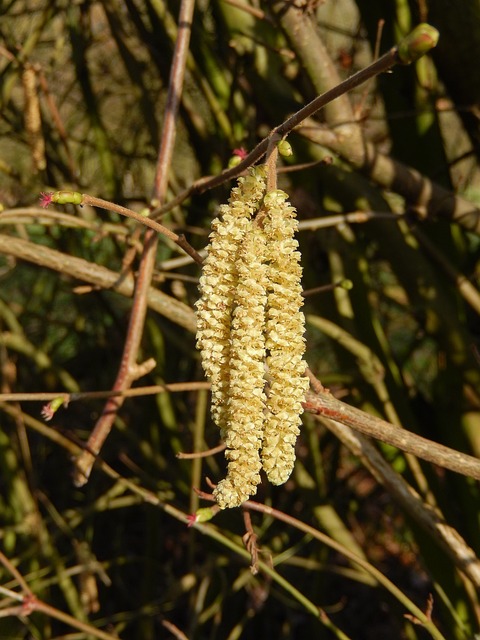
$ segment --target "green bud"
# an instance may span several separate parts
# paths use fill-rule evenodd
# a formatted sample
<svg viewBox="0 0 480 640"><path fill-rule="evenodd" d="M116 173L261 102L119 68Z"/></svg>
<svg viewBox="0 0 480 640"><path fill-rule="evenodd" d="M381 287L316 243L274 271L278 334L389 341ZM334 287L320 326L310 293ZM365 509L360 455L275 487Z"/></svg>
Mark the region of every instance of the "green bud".
<svg viewBox="0 0 480 640"><path fill-rule="evenodd" d="M81 205L83 201L83 196L81 193L72 191L58 191L52 194L52 202L59 204L72 204Z"/></svg>
<svg viewBox="0 0 480 640"><path fill-rule="evenodd" d="M232 155L234 156L231 156L228 163L228 167L229 169L237 166L242 160L242 158L237 155Z"/></svg>
<svg viewBox="0 0 480 640"><path fill-rule="evenodd" d="M284 157L289 157L293 155L293 150L290 143L286 140L281 140L278 144L277 146L279 154Z"/></svg>
<svg viewBox="0 0 480 640"><path fill-rule="evenodd" d="M426 23L421 23L397 45L398 53L401 63L405 64L409 64L415 61L424 55L436 46L439 38L439 32L432 26Z"/></svg>
<svg viewBox="0 0 480 640"><path fill-rule="evenodd" d="M212 519L218 512L218 508L210 507L201 508L196 511L196 522L201 523L206 522Z"/></svg>
<svg viewBox="0 0 480 640"><path fill-rule="evenodd" d="M346 290L350 290L353 289L353 282L349 279L344 279L337 285L340 287Z"/></svg>

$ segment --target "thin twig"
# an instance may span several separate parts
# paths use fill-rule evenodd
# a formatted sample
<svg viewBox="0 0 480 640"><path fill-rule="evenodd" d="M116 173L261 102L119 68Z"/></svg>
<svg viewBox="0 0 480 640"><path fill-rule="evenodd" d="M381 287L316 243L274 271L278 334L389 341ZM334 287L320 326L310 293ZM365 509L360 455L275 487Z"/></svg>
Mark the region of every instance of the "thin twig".
<svg viewBox="0 0 480 640"><path fill-rule="evenodd" d="M198 253L187 241L184 235L177 234L170 229L152 219L151 217L140 214L132 210L117 204L86 194L82 194L82 204L105 209L133 219L168 238L177 244L181 249L195 260L200 266L203 262L203 258Z"/></svg>
<svg viewBox="0 0 480 640"><path fill-rule="evenodd" d="M242 536L242 540L251 557L250 569L253 575L257 574L259 569L258 566L258 551L257 542L258 538L253 528L250 514L247 510L243 510L243 516L246 533Z"/></svg>
<svg viewBox="0 0 480 640"><path fill-rule="evenodd" d="M223 443L216 447L203 451L192 453L188 453L180 452L175 455L179 459L195 459L209 457L225 450L227 445Z"/></svg>
<svg viewBox="0 0 480 640"><path fill-rule="evenodd" d="M3 565L11 574L15 579L18 583L22 590L24 596L32 596L33 594L23 577L20 573L16 568L5 555L1 550L0 553L0 561Z"/></svg>
<svg viewBox="0 0 480 640"><path fill-rule="evenodd" d="M422 437L348 405L335 398L329 392L320 392L314 393L308 392L304 406L306 410L331 419L348 426L354 430L396 447L405 452L413 454L420 458L460 474L480 480L480 460L478 459Z"/></svg>
<svg viewBox="0 0 480 640"><path fill-rule="evenodd" d="M387 71L401 62L398 52L398 46L395 46L377 60L368 66L319 96L288 118L280 125L274 128L270 134L266 137L235 167L227 169L215 176L198 180L166 206L155 209L152 213L152 217L158 217L176 206L195 193L202 193L238 176L250 166L256 162L266 153L271 135L278 134L282 139L303 121L313 115L326 105L372 78Z"/></svg>
<svg viewBox="0 0 480 640"><path fill-rule="evenodd" d="M162 620L161 625L166 629L172 633L177 640L188 640L188 638L177 626L170 622L166 620Z"/></svg>
<svg viewBox="0 0 480 640"><path fill-rule="evenodd" d="M169 171L174 147L177 115L182 90L194 9L194 0L182 0L179 15L178 33L173 56L162 134L159 152L152 200L162 204L167 192ZM147 307L147 295L154 269L158 237L154 231L149 229L146 233L144 250L141 258L130 320L121 362L113 390L122 390L130 386L134 378L134 371L143 330ZM116 415L123 402L122 398L107 400L103 414L97 422L87 442L89 451L84 451L76 461L74 476L74 481L77 486L82 486L87 482L96 458L90 451L98 454L111 429ZM188 244L184 238L178 236L176 241L185 251ZM203 259L197 254L200 264Z"/></svg>
<svg viewBox="0 0 480 640"><path fill-rule="evenodd" d="M166 392L179 392L205 390L210 388L210 382L198 381L200 382L167 383L162 385L157 385L120 390L89 391L81 392L66 393L62 391L57 392L39 393L6 393L0 394L0 402L28 402L51 401L63 397L65 406L76 401L83 400L102 399L121 396L126 398L160 394Z"/></svg>

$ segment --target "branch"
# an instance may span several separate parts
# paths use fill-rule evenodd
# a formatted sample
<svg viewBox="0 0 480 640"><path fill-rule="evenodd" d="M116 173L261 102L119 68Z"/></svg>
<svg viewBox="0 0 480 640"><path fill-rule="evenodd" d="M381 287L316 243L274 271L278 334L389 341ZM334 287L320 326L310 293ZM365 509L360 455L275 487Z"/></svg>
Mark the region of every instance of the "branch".
<svg viewBox="0 0 480 640"><path fill-rule="evenodd" d="M304 406L306 410L341 423L361 433L396 447L405 452L413 454L420 458L460 474L480 480L480 460L424 438L346 404L336 399L328 392L320 392L314 393L308 392Z"/></svg>
<svg viewBox="0 0 480 640"><path fill-rule="evenodd" d="M216 176L200 179L167 205L156 209L152 213L152 217L157 217L177 206L192 194L202 193L242 174L248 167L252 165L265 155L271 136L277 134L283 138L302 122L333 101L379 74L387 71L398 64L408 64L413 61L415 46L408 48L421 34L426 35L431 48L435 47L438 39L438 32L429 25L418 25L407 38L370 65L354 74L349 78L333 87L317 97L278 126L266 137L236 166L225 170ZM424 55L428 51L423 48L420 55Z"/></svg>
<svg viewBox="0 0 480 640"><path fill-rule="evenodd" d="M58 272L89 283L97 287L112 290L127 297L132 297L134 290L134 281L131 275L126 276L80 258L68 255L42 245L11 236L0 234L0 253L13 256L19 259L25 260L34 264L49 268ZM194 333L196 329L196 321L194 312L190 307L176 299L169 296L153 287L149 287L147 295L149 306L158 313L179 325Z"/></svg>
<svg viewBox="0 0 480 640"><path fill-rule="evenodd" d="M152 201L163 202L167 193L169 172L175 141L176 123L188 52L194 8L194 0L182 0L179 15L178 34L174 51L165 112L164 122L159 152ZM127 389L135 379L136 361L142 336L147 307L147 297L155 263L158 237L153 229L149 229L145 236L144 249L140 263L132 310L122 358L113 388L115 391ZM118 411L124 401L122 397L114 399L109 399L87 442L87 448L75 461L74 482L76 486L82 486L88 481L95 459L109 434ZM189 245L182 236L183 249ZM193 250L198 259L201 265L202 258ZM177 237L177 244L181 237Z"/></svg>

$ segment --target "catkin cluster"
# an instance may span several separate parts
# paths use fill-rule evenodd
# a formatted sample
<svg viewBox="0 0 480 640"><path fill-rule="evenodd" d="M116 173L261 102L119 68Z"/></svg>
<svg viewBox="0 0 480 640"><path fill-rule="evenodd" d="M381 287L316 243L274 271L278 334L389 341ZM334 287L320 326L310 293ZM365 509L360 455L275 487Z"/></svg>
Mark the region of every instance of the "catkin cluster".
<svg viewBox="0 0 480 640"><path fill-rule="evenodd" d="M228 204L220 207L220 216L213 222L208 251L200 281L201 297L197 303L197 346L201 351L203 367L212 384L212 417L219 427L226 444L227 477L217 485L214 495L221 508L238 506L256 492L262 466L272 484L282 484L287 480L293 468L303 400L308 384L304 374L304 317L301 311L302 300L300 256L294 234L297 228L294 208L289 204L287 194L278 190L266 194L266 171L262 165L253 169L232 191Z"/></svg>

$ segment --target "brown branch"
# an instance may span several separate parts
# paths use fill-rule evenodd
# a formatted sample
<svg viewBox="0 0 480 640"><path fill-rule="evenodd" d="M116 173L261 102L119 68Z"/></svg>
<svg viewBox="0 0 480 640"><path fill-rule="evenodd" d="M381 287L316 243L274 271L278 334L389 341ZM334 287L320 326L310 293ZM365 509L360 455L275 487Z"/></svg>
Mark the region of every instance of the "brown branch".
<svg viewBox="0 0 480 640"><path fill-rule="evenodd" d="M129 218L133 219L156 232L161 234L174 242L197 263L201 265L203 263L203 259L194 248L187 241L183 234L177 234L170 229L152 219L151 217L140 214L132 210L117 204L86 194L82 194L82 205L88 205L112 211Z"/></svg>
<svg viewBox="0 0 480 640"><path fill-rule="evenodd" d="M132 297L134 290L133 276L123 276L104 267L87 261L81 258L70 256L48 247L8 235L0 234L0 252L56 271L99 287L112 290L127 297ZM196 331L196 321L194 311L187 305L151 286L148 291L148 303L151 308L168 319L192 332Z"/></svg>
<svg viewBox="0 0 480 640"><path fill-rule="evenodd" d="M163 201L167 190L169 170L174 147L176 122L179 102L182 91L194 5L193 0L183 0L180 9L178 34L173 59L165 111L165 116L155 178L154 199L159 202ZM158 238L154 229L149 229L145 235L144 251L141 257L132 310L120 366L113 387L113 391L120 391L130 386L134 379L135 364L142 337L147 307L147 295L154 268ZM100 451L112 427L118 411L123 403L123 397L109 399L87 442L87 450L83 451L75 462L74 479L75 486L82 486L88 481L96 456ZM177 235L168 230L170 236Z"/></svg>
<svg viewBox="0 0 480 640"><path fill-rule="evenodd" d="M152 213L152 217L158 217L178 205L193 194L205 192L241 175L248 168L264 156L267 150L271 135L278 134L282 139L302 122L333 101L374 77L389 70L394 66L401 63L398 51L398 46L395 46L377 60L370 65L318 96L275 128L236 166L225 170L216 176L206 178L202 178L194 183L176 198L165 206L156 208Z"/></svg>
<svg viewBox="0 0 480 640"><path fill-rule="evenodd" d="M0 393L0 402L34 402L55 400L63 397L65 405L81 400L102 399L121 396L126 398L160 394L166 392L177 392L207 390L211 387L209 382L195 382L169 383L144 387L137 387L129 389L115 391L113 390L76 392L70 393L66 393L62 391L57 392L39 393Z"/></svg>
<svg viewBox="0 0 480 640"><path fill-rule="evenodd" d="M253 528L250 514L247 510L243 510L243 516L246 533L242 537L242 541L245 547L250 554L251 558L250 569L252 574L255 575L259 572L258 561L258 548L257 543L258 537Z"/></svg>
<svg viewBox="0 0 480 640"><path fill-rule="evenodd" d="M317 392L316 394L308 392L304 406L306 410L341 423L363 434L384 442L432 463L460 474L480 480L480 459L460 452L422 437L348 405L336 399L329 392Z"/></svg>
<svg viewBox="0 0 480 640"><path fill-rule="evenodd" d="M221 444L216 447L204 451L192 453L188 453L180 452L175 455L179 459L195 459L208 457L214 455L223 451L227 448L225 444Z"/></svg>
<svg viewBox="0 0 480 640"><path fill-rule="evenodd" d="M176 121L183 85L195 0L182 0L180 8L178 33L174 51L166 104L164 122L157 164L153 195L153 200L160 203L164 201L168 185L168 177L175 141ZM119 369L113 388L115 391L127 388L132 384L135 374L135 365L142 336L147 307L147 297L154 269L158 237L153 229L149 229L145 234L144 250L141 258L135 290L135 295L126 339ZM78 486L82 486L88 481L95 459L110 431L117 413L123 402L123 397L109 399L87 442L88 451L86 450L77 458L74 473L74 483ZM186 240L182 239L185 249L187 245ZM202 259L197 255L201 263Z"/></svg>

